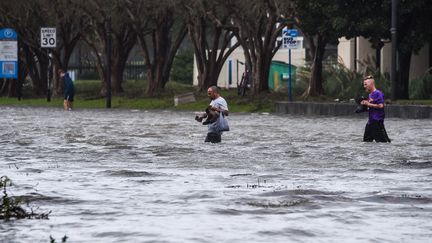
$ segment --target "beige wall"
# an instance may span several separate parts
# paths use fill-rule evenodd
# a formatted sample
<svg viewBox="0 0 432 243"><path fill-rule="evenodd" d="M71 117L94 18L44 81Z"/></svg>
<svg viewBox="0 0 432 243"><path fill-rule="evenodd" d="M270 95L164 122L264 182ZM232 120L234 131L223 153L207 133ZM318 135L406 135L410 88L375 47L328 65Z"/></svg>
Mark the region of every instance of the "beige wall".
<svg viewBox="0 0 432 243"><path fill-rule="evenodd" d="M233 88L237 87L237 77L240 82L242 74L245 70L244 65L239 64L237 70L237 61L245 62L244 54L243 49L240 47L233 51L225 63L221 71L220 75L218 79L218 87ZM302 43L300 49L291 49L291 61L292 65L299 66L304 66L305 62L305 50ZM280 49L274 56L273 60L278 61L282 61L288 63L288 49ZM193 79L193 84L195 85L199 84L197 78L198 74L196 60L194 60ZM232 82L230 86L229 82L229 60L231 60L232 70L232 76L231 74ZM298 37L298 40L303 43L303 37Z"/></svg>
<svg viewBox="0 0 432 243"><path fill-rule="evenodd" d="M381 50L381 62L380 60L381 72L384 73L390 73L391 71L391 43L386 43L382 49ZM385 58L386 57L388 58Z"/></svg>
<svg viewBox="0 0 432 243"><path fill-rule="evenodd" d="M371 57L375 57L375 50L371 46L368 40L362 37L358 37L358 38L347 40L344 37L339 40L338 50L339 62L345 65L349 70L354 70L355 53L358 61L364 61ZM410 79L413 79L423 75L430 66L429 59L429 46L427 45L422 48L418 54L412 55L410 70ZM389 73L391 70L391 43L386 43L381 51L381 61L380 59L381 71L383 73ZM361 65L357 65L357 70L362 72ZM356 46L356 53L353 52L353 50ZM357 45L353 44L355 39Z"/></svg>
<svg viewBox="0 0 432 243"><path fill-rule="evenodd" d="M371 47L371 43L366 39L362 37L358 37L360 38L355 38L356 43L357 63L357 71L362 72L366 69L365 65L364 64L368 65L369 63L373 64L375 62L371 61L374 60L376 55L375 50ZM366 63L363 62L366 61Z"/></svg>
<svg viewBox="0 0 432 243"><path fill-rule="evenodd" d="M344 38L340 38L339 41L338 50L339 62L345 65L348 69L353 70L354 68L354 39L352 39L348 40Z"/></svg>

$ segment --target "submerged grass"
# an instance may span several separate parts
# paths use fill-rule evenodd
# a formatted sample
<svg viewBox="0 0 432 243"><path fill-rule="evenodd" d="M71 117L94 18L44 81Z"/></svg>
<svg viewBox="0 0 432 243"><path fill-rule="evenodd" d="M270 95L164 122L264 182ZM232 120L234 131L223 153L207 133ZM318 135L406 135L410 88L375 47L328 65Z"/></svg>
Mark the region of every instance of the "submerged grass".
<svg viewBox="0 0 432 243"><path fill-rule="evenodd" d="M150 110L154 109L173 110L187 110L200 111L205 109L209 103L209 99L206 92L198 92L194 86L172 82L168 83L164 92L151 97L147 96L144 89L146 86L145 81L135 80L127 80L123 85L124 92L117 95L113 95L111 101L111 107L114 109L139 109ZM221 94L227 101L231 112L271 112L273 108L273 103L278 100L285 100L287 99L283 93L278 92L252 96L249 94L243 97L237 95L237 89L222 89ZM80 80L75 82L76 94L74 104L74 108L78 109L97 108L106 108L106 99L100 95L100 81L92 80ZM25 96L19 101L15 98L0 97L0 105L7 106L57 107L62 109L63 105L63 98L58 96L52 97L49 103L46 97L33 97ZM187 93L192 92L196 98L195 102L174 106L174 96L180 94Z"/></svg>

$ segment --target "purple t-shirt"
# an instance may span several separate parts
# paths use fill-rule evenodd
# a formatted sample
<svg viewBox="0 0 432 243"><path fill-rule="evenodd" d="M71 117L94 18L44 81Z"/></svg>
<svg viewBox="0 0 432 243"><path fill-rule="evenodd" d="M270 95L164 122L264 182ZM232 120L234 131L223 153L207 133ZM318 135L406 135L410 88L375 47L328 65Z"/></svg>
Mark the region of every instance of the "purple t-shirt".
<svg viewBox="0 0 432 243"><path fill-rule="evenodd" d="M369 117L368 124L372 123L374 121L384 121L385 116L384 109L385 108L373 108L369 107ZM384 93L379 90L375 90L375 91L369 94L369 102L373 104L384 104Z"/></svg>

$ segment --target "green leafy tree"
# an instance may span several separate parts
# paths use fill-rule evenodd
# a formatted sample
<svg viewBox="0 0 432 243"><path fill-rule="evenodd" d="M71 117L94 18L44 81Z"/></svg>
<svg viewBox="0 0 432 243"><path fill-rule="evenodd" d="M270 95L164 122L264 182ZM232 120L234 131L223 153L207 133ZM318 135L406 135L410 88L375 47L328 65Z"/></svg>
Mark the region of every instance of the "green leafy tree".
<svg viewBox="0 0 432 243"><path fill-rule="evenodd" d="M411 58L412 54L418 54L425 44L431 45L432 41L432 30L431 26L432 22L432 5L430 1L426 0L418 0L414 1L406 0L400 0L398 7L398 15L397 19L398 21L397 30L399 70L399 74L398 87L396 87L396 94L398 99L409 99L409 72L411 65ZM386 6L390 7L390 3Z"/></svg>
<svg viewBox="0 0 432 243"><path fill-rule="evenodd" d="M427 44L432 43L432 29L429 27L432 22L432 6L428 0L418 0L414 1L404 0L399 0L397 18L397 35L398 71L397 86L391 88L396 89L396 99L409 99L409 75L411 64L411 58L413 54L418 54L421 49ZM362 36L369 39L373 48L376 50L376 67L379 67L380 55L380 51L384 44L383 40L391 40L390 32L391 24L391 12L392 0L382 0L372 1L364 0L354 3L353 9L356 9L361 16L356 23L346 34L347 38L352 37Z"/></svg>
<svg viewBox="0 0 432 243"><path fill-rule="evenodd" d="M296 24L302 31L309 46L309 54L312 59L311 70L311 74L308 87L303 95L304 97L311 96L317 96L323 94L323 84L322 70L323 68L322 63L324 56L325 48L328 43L337 41L337 33L333 28L330 21L331 21L332 14L335 10L335 5L331 3L320 1L308 1L296 0L295 3L295 8Z"/></svg>
<svg viewBox="0 0 432 243"><path fill-rule="evenodd" d="M180 50L175 57L173 65L171 72L171 79L177 82L192 85L193 77L193 67L194 55L193 51L189 50Z"/></svg>
<svg viewBox="0 0 432 243"><path fill-rule="evenodd" d="M350 35L354 35L356 31L354 28L358 21L363 18L361 10L363 2L354 0L331 0L327 1L313 0L294 0L294 7L296 24L302 31L309 47L308 51L311 58L311 74L308 87L302 97L315 96L323 95L323 61L325 50L327 44L337 44L340 37Z"/></svg>
<svg viewBox="0 0 432 243"><path fill-rule="evenodd" d="M375 68L380 69L381 54L381 50L385 43L386 40L387 42L390 38L390 31L391 9L387 7L385 0L376 0L374 1L364 0L353 3L357 5L351 7L357 12L359 18L352 27L345 33L345 37L349 39L349 38L361 36L369 40L373 49L375 49Z"/></svg>

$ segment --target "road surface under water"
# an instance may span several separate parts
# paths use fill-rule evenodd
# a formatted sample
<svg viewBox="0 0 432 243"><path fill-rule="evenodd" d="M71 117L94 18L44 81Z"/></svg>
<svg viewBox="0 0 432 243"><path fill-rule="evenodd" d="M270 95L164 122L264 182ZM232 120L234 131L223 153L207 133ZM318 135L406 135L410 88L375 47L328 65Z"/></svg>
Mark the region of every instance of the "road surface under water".
<svg viewBox="0 0 432 243"><path fill-rule="evenodd" d="M32 108L0 107L0 175L8 176L15 184L9 188L9 195L22 196L29 202L27 208L40 213L51 212L48 220L14 220L0 223L0 242L48 242L51 235L58 243L65 234L70 242L429 242L432 238L432 123L430 119L421 120L387 119L386 126L392 144L361 143L366 120L364 116L351 118L286 116L263 114L232 114L228 117L232 131L223 134L221 145L203 143L207 128L194 121L194 112L119 110L77 110L69 112L51 108Z"/></svg>

